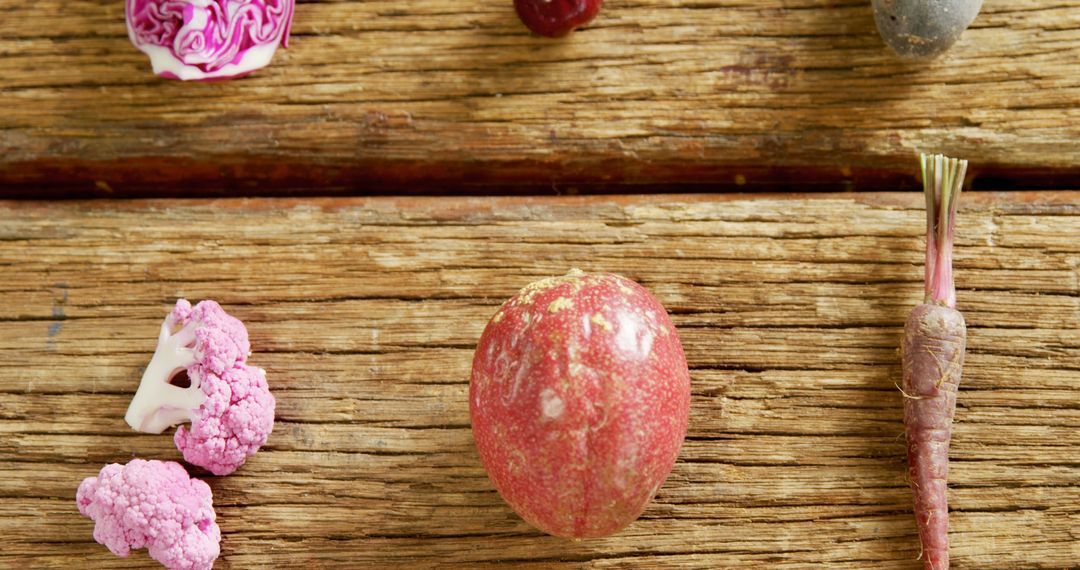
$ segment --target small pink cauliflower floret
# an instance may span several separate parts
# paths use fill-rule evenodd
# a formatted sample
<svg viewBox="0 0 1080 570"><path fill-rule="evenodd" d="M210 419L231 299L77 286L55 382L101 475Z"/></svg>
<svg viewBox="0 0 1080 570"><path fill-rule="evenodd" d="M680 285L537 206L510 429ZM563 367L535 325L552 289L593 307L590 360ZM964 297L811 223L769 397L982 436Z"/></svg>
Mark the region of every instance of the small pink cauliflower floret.
<svg viewBox="0 0 1080 570"><path fill-rule="evenodd" d="M245 364L250 348L247 332L242 322L227 314L215 301L205 300L192 307L188 301L180 299L162 325L157 347L125 416L127 423L136 430L151 433L160 433L173 425L191 423L190 429L178 428L173 440L187 461L219 475L229 475L238 468L265 443L273 427L275 400L268 387L264 370Z"/></svg>
<svg viewBox="0 0 1080 570"><path fill-rule="evenodd" d="M102 468L98 476L85 478L78 488L76 500L79 512L95 521L94 539L118 556L127 557L132 549L147 548L150 556L171 570L191 570L210 569L219 555L221 534L213 507L211 490L206 483L190 477L180 463L134 459L126 465L110 464Z"/></svg>
<svg viewBox="0 0 1080 570"><path fill-rule="evenodd" d="M239 364L219 376L206 370L201 375L201 388L207 398L197 411L190 431L181 426L176 432L173 440L187 462L203 467L217 475L227 475L238 468L266 442L274 421L275 399L270 393L263 369Z"/></svg>
<svg viewBox="0 0 1080 570"><path fill-rule="evenodd" d="M171 331L190 329L194 336L193 350L197 365L216 374L221 374L237 364L245 362L250 353L250 345L246 328L240 320L226 313L215 301L205 300L192 307L189 301L180 298L164 323Z"/></svg>

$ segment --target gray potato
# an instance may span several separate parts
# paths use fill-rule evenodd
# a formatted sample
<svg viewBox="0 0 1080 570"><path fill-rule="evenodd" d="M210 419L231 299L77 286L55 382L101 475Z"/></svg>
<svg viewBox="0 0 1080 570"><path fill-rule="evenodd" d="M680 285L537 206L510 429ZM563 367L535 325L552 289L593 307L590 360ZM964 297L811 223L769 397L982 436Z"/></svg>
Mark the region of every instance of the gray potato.
<svg viewBox="0 0 1080 570"><path fill-rule="evenodd" d="M962 33L976 17L982 7L982 0L872 0L875 19L880 35L888 46L901 56L912 58L932 58L942 53L955 43Z"/></svg>

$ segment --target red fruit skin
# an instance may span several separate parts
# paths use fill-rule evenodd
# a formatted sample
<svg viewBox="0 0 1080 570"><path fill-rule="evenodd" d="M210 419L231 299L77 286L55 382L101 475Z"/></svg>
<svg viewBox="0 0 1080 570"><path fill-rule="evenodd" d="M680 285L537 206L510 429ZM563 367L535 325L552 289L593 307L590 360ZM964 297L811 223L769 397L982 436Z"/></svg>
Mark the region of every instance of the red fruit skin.
<svg viewBox="0 0 1080 570"><path fill-rule="evenodd" d="M631 280L612 274L573 273L532 283L502 305L483 332L474 357L469 396L473 434L487 474L502 497L527 522L551 535L580 538L608 536L638 518L672 469L687 430L690 399L690 380L686 360L676 331L663 307L649 292Z"/></svg>
<svg viewBox="0 0 1080 570"><path fill-rule="evenodd" d="M555 38L561 37L590 22L600 11L604 0L515 0L514 4L520 19L530 30L539 35Z"/></svg>

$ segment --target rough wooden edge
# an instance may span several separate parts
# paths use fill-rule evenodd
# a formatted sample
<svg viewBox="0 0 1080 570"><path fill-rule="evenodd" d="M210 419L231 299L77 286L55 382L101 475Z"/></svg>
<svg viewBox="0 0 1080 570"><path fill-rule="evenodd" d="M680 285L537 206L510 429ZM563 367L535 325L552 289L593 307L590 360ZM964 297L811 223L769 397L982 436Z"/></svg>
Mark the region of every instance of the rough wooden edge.
<svg viewBox="0 0 1080 570"><path fill-rule="evenodd" d="M844 200L862 204L885 207L914 208L922 207L924 197L918 192L834 192L827 193L775 192L765 193L623 194L556 196L442 196L258 197L208 198L195 201L185 198L149 198L114 200L88 200L71 202L81 209L90 210L100 209L128 211L145 209L149 205L162 208L198 204L207 207L226 209L259 210L303 206L329 211L345 208L378 207L403 210L422 209L425 215L440 219L451 219L464 215L476 216L485 212L495 213L502 209L535 205L567 207L583 207L600 204L611 204L621 206L665 203L726 202L753 200ZM960 210L992 207L1022 212L1038 212L1048 208L1074 207L1080 212L1080 190L966 192ZM28 210L52 207L53 202L46 200L0 199L0 208Z"/></svg>

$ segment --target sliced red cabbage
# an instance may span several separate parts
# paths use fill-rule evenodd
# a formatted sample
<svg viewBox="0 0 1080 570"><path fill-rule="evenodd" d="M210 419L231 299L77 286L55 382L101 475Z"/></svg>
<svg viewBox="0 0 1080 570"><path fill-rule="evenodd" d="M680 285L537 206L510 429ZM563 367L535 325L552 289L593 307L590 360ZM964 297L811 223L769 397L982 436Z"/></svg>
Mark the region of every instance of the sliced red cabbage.
<svg viewBox="0 0 1080 570"><path fill-rule="evenodd" d="M224 79L245 75L265 66L270 62L278 46L287 46L295 0L125 0L127 28L132 43L150 57L154 73L163 77L185 80L201 80Z"/></svg>

